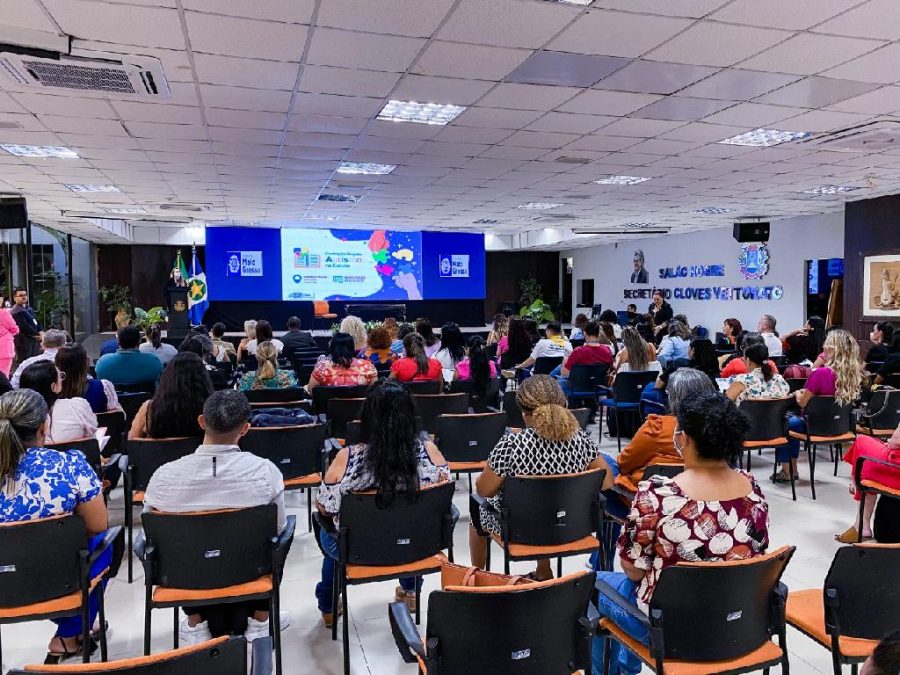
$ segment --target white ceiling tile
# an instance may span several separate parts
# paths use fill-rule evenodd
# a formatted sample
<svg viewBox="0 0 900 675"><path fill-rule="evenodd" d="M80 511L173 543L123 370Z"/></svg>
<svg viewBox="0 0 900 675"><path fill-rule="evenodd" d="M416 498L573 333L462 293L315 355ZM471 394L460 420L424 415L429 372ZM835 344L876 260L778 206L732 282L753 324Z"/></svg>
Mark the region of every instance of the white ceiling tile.
<svg viewBox="0 0 900 675"><path fill-rule="evenodd" d="M798 80L800 76L736 69L724 69L704 80L682 91L681 95L724 100L749 100Z"/></svg>
<svg viewBox="0 0 900 675"><path fill-rule="evenodd" d="M814 31L828 34L891 40L900 39L900 12L896 3L892 0L869 0L859 6L844 13L839 16L816 27Z"/></svg>
<svg viewBox="0 0 900 675"><path fill-rule="evenodd" d="M857 114L845 112L837 112L822 110L814 110L779 122L779 128L788 131L801 131L824 132L852 126L865 122L869 116L864 114ZM896 109L900 109L899 103Z"/></svg>
<svg viewBox="0 0 900 675"><path fill-rule="evenodd" d="M4 25L57 34L57 28L43 10L38 2L31 0L0 0L0 16Z"/></svg>
<svg viewBox="0 0 900 675"><path fill-rule="evenodd" d="M820 23L858 4L860 0L792 0L788 3L781 0L735 0L711 15L713 20L747 25L795 30L803 30Z"/></svg>
<svg viewBox="0 0 900 675"><path fill-rule="evenodd" d="M712 67L670 63L665 63L643 60L636 60L597 83L594 88L654 94L672 94L698 81L716 73L718 69Z"/></svg>
<svg viewBox="0 0 900 675"><path fill-rule="evenodd" d="M293 112L304 114L349 117L373 117L380 111L384 104L382 98L358 96L345 96L341 95L305 93L298 97Z"/></svg>
<svg viewBox="0 0 900 675"><path fill-rule="evenodd" d="M280 130L284 128L285 120L285 115L277 113L269 113L257 111L246 111L209 108L205 111L207 121L210 126L217 126L241 129L251 129Z"/></svg>
<svg viewBox="0 0 900 675"><path fill-rule="evenodd" d="M516 0L462 0L436 36L443 40L507 47L537 48L543 45L575 17L580 12L577 8L553 3L523 2ZM561 47L560 51L569 51Z"/></svg>
<svg viewBox="0 0 900 675"><path fill-rule="evenodd" d="M599 115L591 115L557 112L551 112L544 115L534 122L526 127L527 130L583 134L590 133L619 119L615 117Z"/></svg>
<svg viewBox="0 0 900 675"><path fill-rule="evenodd" d="M293 114L289 120L288 129L294 131L320 132L350 134L360 133L369 121L367 118L358 118L317 115L303 115Z"/></svg>
<svg viewBox="0 0 900 675"><path fill-rule="evenodd" d="M195 52L287 61L299 61L302 54L308 28L298 24L290 24L191 12L186 12L185 17L192 48Z"/></svg>
<svg viewBox="0 0 900 675"><path fill-rule="evenodd" d="M163 106L154 104L129 101L110 101L110 103L126 123L130 121L158 122L184 124L202 124L199 108L194 107L175 105L167 105Z"/></svg>
<svg viewBox="0 0 900 675"><path fill-rule="evenodd" d="M304 67L301 77L299 88L301 92L320 93L354 96L386 97L397 82L400 76L396 73L350 69L308 65Z"/></svg>
<svg viewBox="0 0 900 675"><path fill-rule="evenodd" d="M537 147L544 148L559 148L578 139L581 134L573 134L546 132L524 131L519 131L514 133L505 139L502 144L509 146Z"/></svg>
<svg viewBox="0 0 900 675"><path fill-rule="evenodd" d="M239 17L268 20L281 22L309 24L316 0L266 0L262 2L235 2L231 0L182 0L182 4L185 9Z"/></svg>
<svg viewBox="0 0 900 675"><path fill-rule="evenodd" d="M83 39L142 46L176 49L183 49L185 45L178 14L175 9L119 5L88 0L73 2L69 0L42 0L53 18L65 33Z"/></svg>
<svg viewBox="0 0 900 675"><path fill-rule="evenodd" d="M479 99L493 86L493 82L417 75L406 75L401 80L399 84L391 94L392 99L444 103L467 106L473 104Z"/></svg>
<svg viewBox="0 0 900 675"><path fill-rule="evenodd" d="M618 9L627 11L672 16L680 16L694 18L702 18L723 5L727 4L730 0L681 0L671 3L661 3L656 0L595 0L592 6L600 8Z"/></svg>
<svg viewBox="0 0 900 675"><path fill-rule="evenodd" d="M623 116L628 114L662 99L663 97L654 95L596 90L587 90L577 95L572 100L558 107L560 112L593 113L605 115Z"/></svg>
<svg viewBox="0 0 900 675"><path fill-rule="evenodd" d="M501 83L479 101L479 105L485 107L508 108L516 110L536 110L547 111L551 110L578 93L580 89L572 87L563 87L509 83Z"/></svg>
<svg viewBox="0 0 900 675"><path fill-rule="evenodd" d="M809 108L818 108L877 89L876 84L820 77L808 77L758 98L755 100L761 103Z"/></svg>
<svg viewBox="0 0 900 675"><path fill-rule="evenodd" d="M258 110L268 112L286 112L291 98L291 92L286 91L250 89L215 85L199 85L205 106L241 110Z"/></svg>
<svg viewBox="0 0 900 675"><path fill-rule="evenodd" d="M448 125L442 129L439 133L434 136L435 140L443 142L460 142L494 144L502 141L513 133L507 129L476 128L453 125Z"/></svg>
<svg viewBox="0 0 900 675"><path fill-rule="evenodd" d="M63 90L59 95L38 93L15 93L11 96L26 110L33 114L41 114L112 119L116 117L116 113L104 100L81 98L70 96Z"/></svg>
<svg viewBox="0 0 900 675"><path fill-rule="evenodd" d="M424 39L346 31L326 28L317 28L313 34L306 62L312 64L393 72L405 72L425 43Z"/></svg>
<svg viewBox="0 0 900 675"><path fill-rule="evenodd" d="M875 114L884 114L900 110L900 86L886 86L865 94L835 104L828 107L838 111Z"/></svg>
<svg viewBox="0 0 900 675"><path fill-rule="evenodd" d="M604 10L592 10L576 20L547 46L552 50L575 53L630 57L637 57L656 47L690 26L691 21L686 19L651 16Z"/></svg>
<svg viewBox="0 0 900 675"><path fill-rule="evenodd" d="M726 126L706 122L711 118L707 118L702 122L697 122L685 125L660 135L659 139L712 143L745 132L745 127Z"/></svg>
<svg viewBox="0 0 900 675"><path fill-rule="evenodd" d="M821 35L809 33L800 33L780 44L754 57L740 63L743 68L809 75L817 73L858 57L883 45L883 42L853 38Z"/></svg>
<svg viewBox="0 0 900 675"><path fill-rule="evenodd" d="M900 73L896 73L896 65L900 60L900 44L893 43L885 46L863 56L826 71L822 74L829 77L849 79L859 81L888 84L900 81Z"/></svg>
<svg viewBox="0 0 900 675"><path fill-rule="evenodd" d="M317 19L317 25L330 27L397 35L424 37L431 36L448 11L454 5L454 0L429 0L425 3L418 0L379 0L376 4L365 0L322 0Z"/></svg>
<svg viewBox="0 0 900 675"><path fill-rule="evenodd" d="M602 128L602 133L612 136L616 136L642 138L651 138L663 133L673 130L683 125L682 121L670 121L650 119L626 118L619 118L610 124Z"/></svg>
<svg viewBox="0 0 900 675"><path fill-rule="evenodd" d="M38 119L52 132L93 134L115 136L126 135L126 131L117 120L83 118L78 118L48 115L43 115Z"/></svg>
<svg viewBox="0 0 900 675"><path fill-rule="evenodd" d="M410 72L417 74L498 81L502 79L511 71L529 57L532 51L524 49L514 49L436 41L431 41Z"/></svg>
<svg viewBox="0 0 900 675"><path fill-rule="evenodd" d="M674 96L668 96L639 110L632 113L632 117L651 119L693 121L732 106L737 102Z"/></svg>
<svg viewBox="0 0 900 675"><path fill-rule="evenodd" d="M492 128L513 130L523 128L538 119L543 113L537 111L497 108L476 106L469 108L454 120L453 124L458 126Z"/></svg>
<svg viewBox="0 0 900 675"><path fill-rule="evenodd" d="M295 63L283 62L205 54L195 54L195 67L198 81L203 83L265 89L293 90L300 65Z"/></svg>
<svg viewBox="0 0 900 675"><path fill-rule="evenodd" d="M707 117L703 121L718 124L741 126L747 129L759 128L767 126L786 118L793 116L797 113L797 108L751 103L742 103Z"/></svg>
<svg viewBox="0 0 900 675"><path fill-rule="evenodd" d="M695 24L665 44L649 53L646 57L652 60L715 66L729 66L760 52L780 42L791 35L788 31L745 27L705 21Z"/></svg>
<svg viewBox="0 0 900 675"><path fill-rule="evenodd" d="M240 142L271 144L279 144L283 133L279 130L249 129L245 128L223 127L219 127L209 126L209 136L213 141Z"/></svg>

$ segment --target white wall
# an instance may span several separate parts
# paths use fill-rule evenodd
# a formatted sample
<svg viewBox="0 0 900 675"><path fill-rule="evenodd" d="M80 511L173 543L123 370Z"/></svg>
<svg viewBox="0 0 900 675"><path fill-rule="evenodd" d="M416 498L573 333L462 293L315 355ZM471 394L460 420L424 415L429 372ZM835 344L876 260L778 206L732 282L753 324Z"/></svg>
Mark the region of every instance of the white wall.
<svg viewBox="0 0 900 675"><path fill-rule="evenodd" d="M669 300L676 313L685 313L692 324L703 324L713 333L721 329L722 319L729 317L738 318L747 329L754 330L760 314L769 313L777 318L779 331L786 331L800 326L805 317L805 260L812 259L843 257L844 216L842 212L772 221L769 243L769 274L760 281L747 281L740 275L737 260L741 246L733 239L731 226L686 234L642 239L624 243L562 251L560 256L573 258L573 297L577 298L580 279L595 278L595 303L602 303L604 309L624 310L631 301L637 304L639 311L645 311L650 301L642 299L629 300L622 297L625 288L664 288L750 286L782 286L785 294L778 300ZM724 264L725 277L712 277L660 279L659 269L668 267ZM629 284L635 249L643 249L651 284L644 286Z"/></svg>

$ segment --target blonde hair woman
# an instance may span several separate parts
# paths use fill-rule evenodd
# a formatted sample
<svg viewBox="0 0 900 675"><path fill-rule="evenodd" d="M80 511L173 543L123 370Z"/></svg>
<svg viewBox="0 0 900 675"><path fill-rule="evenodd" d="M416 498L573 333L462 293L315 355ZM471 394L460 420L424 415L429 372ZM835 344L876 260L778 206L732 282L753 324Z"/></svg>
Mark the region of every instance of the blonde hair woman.
<svg viewBox="0 0 900 675"><path fill-rule="evenodd" d="M624 346L616 355L613 366L613 374L610 380L614 380L615 373L620 372L655 370L661 370L660 364L656 360L656 351L655 346L645 341L634 327L629 326L622 329L622 342Z"/></svg>
<svg viewBox="0 0 900 675"><path fill-rule="evenodd" d="M487 498L498 511L502 508L503 481L509 476L563 475L601 468L607 471L602 489L609 489L613 483L613 475L596 445L580 427L573 414L566 408L567 400L555 378L545 375L534 375L524 380L516 394L516 401L527 427L520 432L506 434L490 453L485 469L476 482L476 493ZM488 509L480 512L480 532L471 525L469 538L472 564L480 568L485 566L488 533L500 533L500 525ZM550 560L540 560L533 577L540 580L552 578Z"/></svg>
<svg viewBox="0 0 900 675"><path fill-rule="evenodd" d="M277 365L278 352L276 346L270 341L265 341L258 345L256 352L258 367L256 371L247 372L242 378L240 384L240 390L279 389L297 387L296 374L291 370L279 369Z"/></svg>
<svg viewBox="0 0 900 675"><path fill-rule="evenodd" d="M367 332L364 324L361 319L355 316L349 315L341 321L338 332L350 334L354 341L354 349L358 355L367 348Z"/></svg>
<svg viewBox="0 0 900 675"><path fill-rule="evenodd" d="M825 366L813 370L803 389L794 393L797 403L804 410L813 396L834 396L839 405L846 405L854 401L860 394L862 377L858 343L850 333L844 330L836 329L827 334L823 346L825 357ZM790 462L794 464L794 472L796 476L800 445L799 440L791 438L788 446L782 446L776 449L776 458L782 465L782 469L771 477L775 483L789 482ZM788 421L790 431L805 432L806 426L804 416L791 416Z"/></svg>
<svg viewBox="0 0 900 675"><path fill-rule="evenodd" d="M237 359L239 362L245 358L249 354L248 345L252 340L256 340L256 330L257 320L246 320L244 324L245 337L240 340L237 351Z"/></svg>

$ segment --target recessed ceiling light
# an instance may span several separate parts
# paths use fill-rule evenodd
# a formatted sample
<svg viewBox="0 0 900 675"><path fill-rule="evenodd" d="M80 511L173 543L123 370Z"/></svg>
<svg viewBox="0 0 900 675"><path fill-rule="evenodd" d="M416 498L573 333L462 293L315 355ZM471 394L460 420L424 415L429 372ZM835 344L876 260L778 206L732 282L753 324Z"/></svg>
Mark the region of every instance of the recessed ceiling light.
<svg viewBox="0 0 900 675"><path fill-rule="evenodd" d="M501 224L501 221L497 219L486 218L482 218L472 222L473 224L482 225L494 225Z"/></svg>
<svg viewBox="0 0 900 675"><path fill-rule="evenodd" d="M594 183L604 185L634 185L651 179L649 177L621 175L611 175L594 181Z"/></svg>
<svg viewBox="0 0 900 675"><path fill-rule="evenodd" d="M718 141L718 143L746 146L759 147L768 147L780 144L804 139L813 135L813 132L805 131L785 131L770 129L764 129L760 128Z"/></svg>
<svg viewBox="0 0 900 675"><path fill-rule="evenodd" d="M734 212L736 209L717 207L704 207L692 211L692 213L701 214L719 215L727 213Z"/></svg>
<svg viewBox="0 0 900 675"><path fill-rule="evenodd" d="M317 199L321 201L342 202L356 202L357 200L356 196L342 194L328 193L324 193L319 195Z"/></svg>
<svg viewBox="0 0 900 675"><path fill-rule="evenodd" d="M305 217L309 220L333 222L338 220L338 216L331 215L327 216L319 215L313 215Z"/></svg>
<svg viewBox="0 0 900 675"><path fill-rule="evenodd" d="M106 207L102 209L107 213L125 215L143 215L149 213L142 207Z"/></svg>
<svg viewBox="0 0 900 675"><path fill-rule="evenodd" d="M383 120L438 125L446 125L467 109L465 107L451 104L423 103L412 101L389 100L378 115L376 119Z"/></svg>
<svg viewBox="0 0 900 675"><path fill-rule="evenodd" d="M21 145L17 144L0 144L0 148L15 156L22 157L47 158L79 159L79 155L71 149L66 147L56 146Z"/></svg>
<svg viewBox="0 0 900 675"><path fill-rule="evenodd" d="M529 202L521 205L517 208L532 210L543 210L556 208L565 205L561 203L533 202Z"/></svg>
<svg viewBox="0 0 900 675"><path fill-rule="evenodd" d="M396 167L396 165L369 163L342 162L337 169L337 173L351 175L355 174L368 175L383 175L390 174Z"/></svg>
<svg viewBox="0 0 900 675"><path fill-rule="evenodd" d="M832 195L841 193L850 192L862 189L860 186L832 185L823 185L804 191L804 194L823 195Z"/></svg>
<svg viewBox="0 0 900 675"><path fill-rule="evenodd" d="M116 185L92 184L64 184L67 188L74 192L79 192L83 193L92 192L120 192L120 189Z"/></svg>

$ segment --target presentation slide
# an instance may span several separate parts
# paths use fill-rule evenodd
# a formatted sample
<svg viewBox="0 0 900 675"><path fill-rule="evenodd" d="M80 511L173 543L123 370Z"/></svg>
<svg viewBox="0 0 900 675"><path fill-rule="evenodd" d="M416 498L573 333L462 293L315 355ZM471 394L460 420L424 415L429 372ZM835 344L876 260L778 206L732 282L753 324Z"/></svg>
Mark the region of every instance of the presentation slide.
<svg viewBox="0 0 900 675"><path fill-rule="evenodd" d="M276 300L293 301L334 300L406 301L428 299L480 299L485 297L485 255L483 234L379 230L208 227L206 231L206 272L210 300Z"/></svg>

